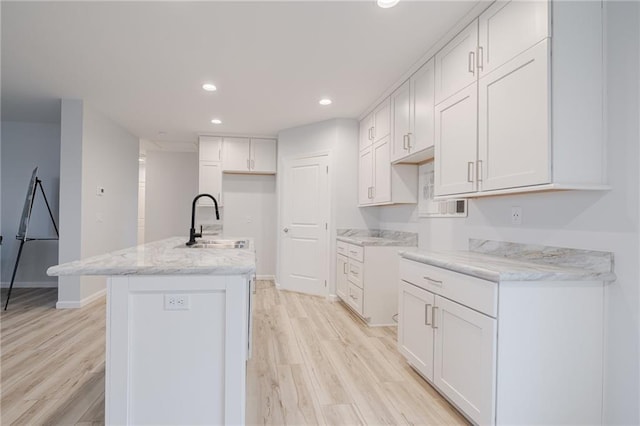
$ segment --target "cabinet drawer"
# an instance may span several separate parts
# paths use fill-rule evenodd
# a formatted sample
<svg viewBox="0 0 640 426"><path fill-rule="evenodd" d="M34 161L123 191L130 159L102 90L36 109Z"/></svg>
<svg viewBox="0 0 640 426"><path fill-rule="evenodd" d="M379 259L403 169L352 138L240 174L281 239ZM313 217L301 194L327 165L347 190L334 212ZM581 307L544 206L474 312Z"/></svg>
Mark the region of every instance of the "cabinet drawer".
<svg viewBox="0 0 640 426"><path fill-rule="evenodd" d="M364 249L363 247L351 244L348 244L348 257L352 259L356 260L360 262L364 262Z"/></svg>
<svg viewBox="0 0 640 426"><path fill-rule="evenodd" d="M477 278L418 262L402 259L400 269L400 278L405 281L471 308L495 318L497 314L497 283Z"/></svg>
<svg viewBox="0 0 640 426"><path fill-rule="evenodd" d="M348 278L350 282L363 289L363 277L364 271L363 264L354 260L350 260L348 268Z"/></svg>
<svg viewBox="0 0 640 426"><path fill-rule="evenodd" d="M345 242L341 241L337 241L336 244L336 249L337 253L346 256L348 256L348 248L349 244Z"/></svg>
<svg viewBox="0 0 640 426"><path fill-rule="evenodd" d="M355 311L361 315L363 315L363 290L352 283L349 283L348 294L348 303Z"/></svg>

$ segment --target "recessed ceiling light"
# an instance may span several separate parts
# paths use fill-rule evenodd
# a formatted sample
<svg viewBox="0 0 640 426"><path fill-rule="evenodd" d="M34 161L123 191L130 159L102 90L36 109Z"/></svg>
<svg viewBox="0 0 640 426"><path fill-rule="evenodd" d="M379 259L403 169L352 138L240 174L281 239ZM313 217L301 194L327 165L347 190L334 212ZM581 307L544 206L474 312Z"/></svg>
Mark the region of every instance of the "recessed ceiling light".
<svg viewBox="0 0 640 426"><path fill-rule="evenodd" d="M382 8L389 8L393 7L398 4L399 0L377 0L377 5Z"/></svg>
<svg viewBox="0 0 640 426"><path fill-rule="evenodd" d="M209 91L212 92L217 90L217 88L214 84L208 83L204 83L202 87L205 91Z"/></svg>
<svg viewBox="0 0 640 426"><path fill-rule="evenodd" d="M220 124L223 122L219 119L213 119L212 118L211 123L216 124Z"/></svg>
<svg viewBox="0 0 640 426"><path fill-rule="evenodd" d="M326 106L332 104L332 100L327 98L324 98L319 101L320 106L321 105Z"/></svg>

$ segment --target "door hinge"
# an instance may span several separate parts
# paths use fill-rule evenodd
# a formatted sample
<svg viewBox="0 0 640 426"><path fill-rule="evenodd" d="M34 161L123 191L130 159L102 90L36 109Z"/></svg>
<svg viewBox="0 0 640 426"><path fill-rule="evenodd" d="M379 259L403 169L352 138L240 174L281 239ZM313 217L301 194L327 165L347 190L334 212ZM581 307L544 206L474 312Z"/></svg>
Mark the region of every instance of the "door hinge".
<svg viewBox="0 0 640 426"><path fill-rule="evenodd" d="M324 286L327 287L327 282L328 281L324 280Z"/></svg>
<svg viewBox="0 0 640 426"><path fill-rule="evenodd" d="M328 175L329 171L329 166L326 166L326 172Z"/></svg>
<svg viewBox="0 0 640 426"><path fill-rule="evenodd" d="M325 230L328 230L328 223L325 223Z"/></svg>

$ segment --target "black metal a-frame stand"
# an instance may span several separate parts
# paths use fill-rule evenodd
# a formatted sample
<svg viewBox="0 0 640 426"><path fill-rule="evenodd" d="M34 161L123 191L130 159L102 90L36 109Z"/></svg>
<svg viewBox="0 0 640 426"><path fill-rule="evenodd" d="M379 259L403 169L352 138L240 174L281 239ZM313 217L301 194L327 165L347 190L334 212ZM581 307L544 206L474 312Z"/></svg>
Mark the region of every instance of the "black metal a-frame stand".
<svg viewBox="0 0 640 426"><path fill-rule="evenodd" d="M59 238L59 232L44 190L42 186L42 182L39 178L35 177L35 184L32 190L27 219L27 224L25 227L24 235L17 235L16 239L20 240L20 244L12 275L11 281L4 309L6 311L8 306L15 278L22 252L24 244L29 241L58 240ZM36 188L39 187L47 207L48 211L50 217L56 233L56 238L31 238L27 237L28 223L30 219L32 209L35 198Z"/></svg>

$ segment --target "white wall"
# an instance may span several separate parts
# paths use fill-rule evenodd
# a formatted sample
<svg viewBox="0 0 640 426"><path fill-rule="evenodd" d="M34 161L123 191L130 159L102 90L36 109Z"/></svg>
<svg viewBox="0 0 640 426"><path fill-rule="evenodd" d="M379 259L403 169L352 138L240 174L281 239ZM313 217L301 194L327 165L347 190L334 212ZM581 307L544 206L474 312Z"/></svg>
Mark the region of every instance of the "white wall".
<svg viewBox="0 0 640 426"><path fill-rule="evenodd" d="M174 236L183 236L186 242L189 237L192 199L198 194L198 154L193 152L146 151L145 190L145 242L150 242Z"/></svg>
<svg viewBox="0 0 640 426"><path fill-rule="evenodd" d="M42 181L43 187L57 224L58 221L58 195L60 176L60 124L50 123L2 122L2 147L1 151L2 173L1 183L2 213L1 232L4 238L2 246L2 268L1 277L3 286L9 286L20 242L15 239L29 182L33 168L39 166L38 176ZM32 241L25 244L14 284L15 287L28 286L57 286L57 278L46 276L46 268L58 263L58 241ZM52 224L41 191L37 189L28 233L29 237L55 237L55 229Z"/></svg>
<svg viewBox="0 0 640 426"><path fill-rule="evenodd" d="M276 249L277 219L276 186L276 175L255 175L223 174L223 195L224 205L222 214L224 223L224 234L233 237L248 237L253 238L256 246L256 275L260 278L274 278L276 271Z"/></svg>
<svg viewBox="0 0 640 426"><path fill-rule="evenodd" d="M278 188L282 187L283 172L284 168L283 160L321 152L330 152L330 180L331 202L330 229L330 252L335 253L335 244L336 228L372 228L377 226L377 214L375 209L361 209L357 207L358 174L358 124L356 120L346 119L334 119L281 131L278 136ZM335 295L335 256L331 256L329 276L330 280L329 293ZM277 265L277 276L281 265ZM280 232L276 236L280 241ZM283 228L279 222L278 229ZM282 202L280 195L278 203Z"/></svg>
<svg viewBox="0 0 640 426"><path fill-rule="evenodd" d="M640 80L640 7L638 2L607 2L607 76L608 178L613 190L604 192L561 192L495 197L470 201L468 219L417 219L414 207L389 207L380 209L379 215L381 228L412 230L419 232L420 249L466 249L469 237L608 251L615 253L615 271L619 280L606 287L605 424L639 424L640 331L639 308L640 304L639 235L640 199L638 189L640 181L640 110L639 106ZM511 206L520 206L523 210L523 222L521 226L510 225ZM581 161L577 152L575 161Z"/></svg>
<svg viewBox="0 0 640 426"><path fill-rule="evenodd" d="M120 126L79 100L63 100L61 120L61 171L60 204L61 228L60 262L84 258L136 245L138 173L138 139ZM105 277L66 277L60 280L58 307L76 307L105 290ZM96 194L98 186L104 188L104 195L100 196Z"/></svg>

